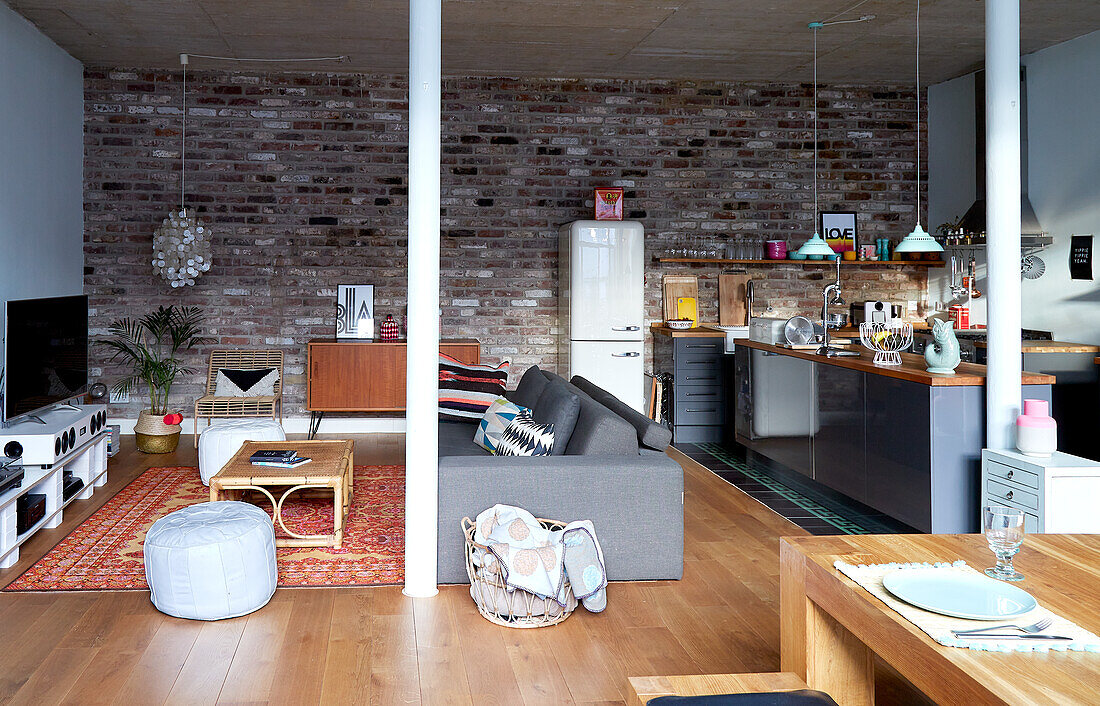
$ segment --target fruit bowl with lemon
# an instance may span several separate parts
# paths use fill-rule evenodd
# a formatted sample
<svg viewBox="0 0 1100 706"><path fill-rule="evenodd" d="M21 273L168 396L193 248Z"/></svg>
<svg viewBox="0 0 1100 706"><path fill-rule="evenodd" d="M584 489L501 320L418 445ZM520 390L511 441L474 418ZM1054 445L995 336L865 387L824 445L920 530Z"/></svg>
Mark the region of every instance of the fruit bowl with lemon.
<svg viewBox="0 0 1100 706"><path fill-rule="evenodd" d="M860 324L860 339L865 347L876 352L872 363L880 365L889 365L894 366L902 364L900 351L908 349L912 345L913 339L912 325L899 319L895 319L887 322L865 322Z"/></svg>

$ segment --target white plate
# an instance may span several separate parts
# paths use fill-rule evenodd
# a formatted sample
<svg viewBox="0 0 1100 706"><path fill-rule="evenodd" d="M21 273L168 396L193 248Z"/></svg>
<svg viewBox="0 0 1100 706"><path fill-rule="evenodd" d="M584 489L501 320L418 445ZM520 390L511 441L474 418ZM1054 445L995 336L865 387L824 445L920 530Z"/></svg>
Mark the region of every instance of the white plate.
<svg viewBox="0 0 1100 706"><path fill-rule="evenodd" d="M960 573L941 569L900 569L884 575L883 586L897 598L923 609L949 616L979 620L1004 620L1025 614L1037 607L1037 602L1030 594L1015 586L981 575Z"/></svg>

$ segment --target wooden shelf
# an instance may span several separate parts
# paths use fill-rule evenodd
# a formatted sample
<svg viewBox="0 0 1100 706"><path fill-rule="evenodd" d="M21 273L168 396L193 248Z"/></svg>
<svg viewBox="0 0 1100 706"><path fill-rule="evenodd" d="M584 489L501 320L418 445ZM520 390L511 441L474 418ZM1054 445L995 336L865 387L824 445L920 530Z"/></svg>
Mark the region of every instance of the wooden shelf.
<svg viewBox="0 0 1100 706"><path fill-rule="evenodd" d="M713 258L657 258L658 262L693 264L712 264L723 265L734 264L764 266L792 265L811 266L833 266L833 262L829 260L760 260ZM880 267L908 266L932 268L944 267L945 262L941 260L864 261L842 261L843 266Z"/></svg>

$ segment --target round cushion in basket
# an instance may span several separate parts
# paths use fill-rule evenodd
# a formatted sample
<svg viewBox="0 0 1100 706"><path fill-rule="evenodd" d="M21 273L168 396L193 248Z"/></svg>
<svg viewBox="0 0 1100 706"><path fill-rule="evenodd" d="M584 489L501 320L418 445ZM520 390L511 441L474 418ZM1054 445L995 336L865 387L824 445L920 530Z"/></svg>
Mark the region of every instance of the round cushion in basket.
<svg viewBox="0 0 1100 706"><path fill-rule="evenodd" d="M204 485L209 485L209 479L220 471L224 466L241 447L245 441L283 441L286 437L282 426L274 419L239 419L215 422L201 432L199 440L199 461L200 477Z"/></svg>
<svg viewBox="0 0 1100 706"><path fill-rule="evenodd" d="M277 583L274 530L271 518L265 511L251 504L233 501L203 502L175 511L156 521L147 533L143 549L146 576L154 606L166 614L187 619L214 620L240 616L254 611L266 604L274 593Z"/></svg>

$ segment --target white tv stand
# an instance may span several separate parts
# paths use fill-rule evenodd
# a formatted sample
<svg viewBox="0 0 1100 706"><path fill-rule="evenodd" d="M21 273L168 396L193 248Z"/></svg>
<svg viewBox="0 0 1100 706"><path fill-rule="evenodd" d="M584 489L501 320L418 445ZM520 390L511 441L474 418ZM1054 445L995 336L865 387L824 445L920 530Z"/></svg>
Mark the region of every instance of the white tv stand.
<svg viewBox="0 0 1100 706"><path fill-rule="evenodd" d="M63 509L74 500L91 498L95 489L107 483L107 447L109 430L103 429L51 466L24 466L24 476L21 486L10 490L0 495L0 569L10 568L19 560L19 546L42 528L56 528L62 523ZM46 498L45 516L21 534L17 534L16 517L16 503L18 498L29 493L44 494ZM73 476L82 480L84 484L81 490L67 500L63 497L63 477L66 470L72 471Z"/></svg>

